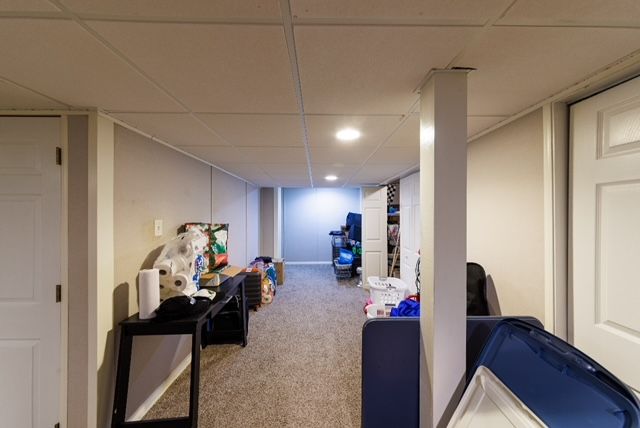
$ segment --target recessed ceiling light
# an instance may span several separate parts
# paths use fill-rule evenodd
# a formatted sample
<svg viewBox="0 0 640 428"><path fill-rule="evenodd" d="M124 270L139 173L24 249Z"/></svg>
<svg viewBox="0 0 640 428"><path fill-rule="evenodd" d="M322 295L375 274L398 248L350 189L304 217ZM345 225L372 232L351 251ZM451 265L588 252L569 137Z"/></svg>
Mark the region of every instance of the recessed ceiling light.
<svg viewBox="0 0 640 428"><path fill-rule="evenodd" d="M341 130L336 133L336 138L342 141L352 141L357 139L361 137L361 133L359 130L351 128L346 128Z"/></svg>
<svg viewBox="0 0 640 428"><path fill-rule="evenodd" d="M330 181L334 181L338 179L339 178L335 175L327 175L326 177L325 175L325 180Z"/></svg>

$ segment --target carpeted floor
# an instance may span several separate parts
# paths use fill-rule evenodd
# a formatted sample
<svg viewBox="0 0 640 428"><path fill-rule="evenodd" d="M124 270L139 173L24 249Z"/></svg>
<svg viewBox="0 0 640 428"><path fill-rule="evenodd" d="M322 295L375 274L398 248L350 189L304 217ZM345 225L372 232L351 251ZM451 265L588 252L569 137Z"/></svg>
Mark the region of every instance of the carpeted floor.
<svg viewBox="0 0 640 428"><path fill-rule="evenodd" d="M206 347L201 356L200 404L199 427L360 427L361 343L361 328L366 319L362 309L367 296L366 291L355 286L357 280L337 281L330 265L286 265L286 284L279 288L273 303L250 313L248 346L244 348L237 345L218 345ZM162 418L187 414L189 375L188 368L148 413L146 418Z"/></svg>

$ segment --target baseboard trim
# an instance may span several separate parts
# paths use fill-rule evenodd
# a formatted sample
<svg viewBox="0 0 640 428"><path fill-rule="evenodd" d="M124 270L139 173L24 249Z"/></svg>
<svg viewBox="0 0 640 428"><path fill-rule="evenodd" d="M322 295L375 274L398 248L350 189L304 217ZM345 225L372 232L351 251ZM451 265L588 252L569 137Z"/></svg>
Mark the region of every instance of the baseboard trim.
<svg viewBox="0 0 640 428"><path fill-rule="evenodd" d="M186 358L173 369L169 375L149 396L135 411L127 421L137 421L141 420L168 389L179 376L191 363L191 354L189 353Z"/></svg>
<svg viewBox="0 0 640 428"><path fill-rule="evenodd" d="M291 265L331 265L332 263L328 261L327 262L321 261L310 261L296 262L286 261L286 264Z"/></svg>

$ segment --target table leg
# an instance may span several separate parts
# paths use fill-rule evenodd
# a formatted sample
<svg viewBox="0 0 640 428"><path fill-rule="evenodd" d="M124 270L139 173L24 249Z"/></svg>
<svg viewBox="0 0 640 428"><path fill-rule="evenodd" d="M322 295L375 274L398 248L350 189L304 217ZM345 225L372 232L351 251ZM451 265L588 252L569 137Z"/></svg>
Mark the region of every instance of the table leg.
<svg viewBox="0 0 640 428"><path fill-rule="evenodd" d="M118 353L118 357L116 378L114 399L112 421L112 427L115 428L122 426L125 422L128 393L128 388L132 350L132 343L133 337L127 333L125 329L122 329L120 337L120 344Z"/></svg>
<svg viewBox="0 0 640 428"><path fill-rule="evenodd" d="M246 347L247 343L248 325L248 309L246 300L245 295L245 280L243 279L240 284L240 290L241 306L240 310L242 319L242 335L243 333L242 342L242 346Z"/></svg>
<svg viewBox="0 0 640 428"><path fill-rule="evenodd" d="M200 325L192 336L192 348L191 371L190 394L190 400L189 417L191 421L191 427L196 428L198 423L199 386L200 374L200 357L201 343L202 325Z"/></svg>

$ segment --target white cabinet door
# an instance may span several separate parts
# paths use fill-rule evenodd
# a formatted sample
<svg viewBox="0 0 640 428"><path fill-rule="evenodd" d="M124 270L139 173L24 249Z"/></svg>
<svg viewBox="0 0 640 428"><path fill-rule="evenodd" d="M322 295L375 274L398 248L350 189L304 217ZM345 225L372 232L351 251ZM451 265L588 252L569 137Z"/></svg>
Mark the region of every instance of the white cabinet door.
<svg viewBox="0 0 640 428"><path fill-rule="evenodd" d="M0 362L0 413L2 420L0 425L13 428L52 427L58 422L59 409L60 331L60 304L56 302L56 284L60 284L61 169L56 164L56 150L60 137L60 118L0 117Z"/></svg>
<svg viewBox="0 0 640 428"><path fill-rule="evenodd" d="M362 216L362 252L363 284L367 285L367 278L370 276L386 276L388 268L387 253L387 193L386 185L382 187L366 187L362 188L362 192L363 200L362 205L363 209Z"/></svg>
<svg viewBox="0 0 640 428"><path fill-rule="evenodd" d="M573 325L575 345L594 358L636 390L640 390L640 282L638 275L640 260L640 79L637 78L574 105L571 109L572 133L572 249Z"/></svg>

